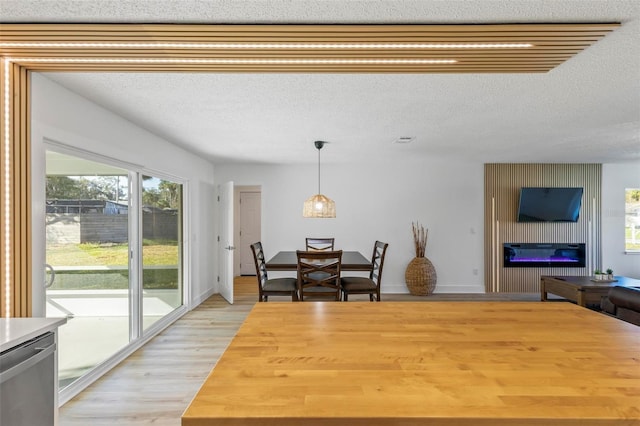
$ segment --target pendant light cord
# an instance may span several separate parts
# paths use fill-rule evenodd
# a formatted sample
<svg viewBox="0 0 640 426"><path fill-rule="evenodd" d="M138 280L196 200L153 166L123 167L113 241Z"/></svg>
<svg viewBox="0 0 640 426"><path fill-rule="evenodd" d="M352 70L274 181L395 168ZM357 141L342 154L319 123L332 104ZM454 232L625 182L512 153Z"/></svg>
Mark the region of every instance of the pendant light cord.
<svg viewBox="0 0 640 426"><path fill-rule="evenodd" d="M320 148L318 148L318 194L321 194L320 185L320 177L321 179L320 172Z"/></svg>

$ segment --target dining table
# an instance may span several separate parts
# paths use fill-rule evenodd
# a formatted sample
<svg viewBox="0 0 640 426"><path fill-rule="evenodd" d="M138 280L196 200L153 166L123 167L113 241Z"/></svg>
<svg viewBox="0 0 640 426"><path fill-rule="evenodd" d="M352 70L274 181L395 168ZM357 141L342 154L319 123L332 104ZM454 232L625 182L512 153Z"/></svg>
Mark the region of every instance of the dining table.
<svg viewBox="0 0 640 426"><path fill-rule="evenodd" d="M268 261L266 263L267 270L272 271L293 271L297 270L297 252L295 251L280 251ZM372 262L359 252L357 251L343 251L342 257L341 268L342 271L368 271L372 270Z"/></svg>

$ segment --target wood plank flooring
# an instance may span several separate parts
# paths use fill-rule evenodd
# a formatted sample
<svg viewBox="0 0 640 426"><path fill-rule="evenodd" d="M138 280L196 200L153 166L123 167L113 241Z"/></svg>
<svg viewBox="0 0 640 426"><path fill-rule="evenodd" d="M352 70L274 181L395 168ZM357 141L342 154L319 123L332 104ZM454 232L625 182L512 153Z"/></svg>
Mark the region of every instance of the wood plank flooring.
<svg viewBox="0 0 640 426"><path fill-rule="evenodd" d="M257 300L257 286L255 277L238 277L235 282L234 305L230 305L218 295L213 296L177 321L60 409L60 426L100 426L104 425L133 426L147 425L162 426L179 426L181 416ZM475 295L443 294L424 297L405 295L383 295L383 300L395 301L470 300L522 300L539 301L539 294L479 294ZM273 297L269 300L285 301L289 299Z"/></svg>

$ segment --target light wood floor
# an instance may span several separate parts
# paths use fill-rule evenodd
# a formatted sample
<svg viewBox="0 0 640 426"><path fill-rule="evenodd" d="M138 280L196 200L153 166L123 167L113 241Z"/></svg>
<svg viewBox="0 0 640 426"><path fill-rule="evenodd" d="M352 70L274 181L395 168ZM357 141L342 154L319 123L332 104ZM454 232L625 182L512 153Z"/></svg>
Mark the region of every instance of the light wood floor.
<svg viewBox="0 0 640 426"><path fill-rule="evenodd" d="M143 425L166 426L180 426L181 416L257 300L257 286L255 277L238 277L235 282L234 304L230 305L216 294L177 321L84 391L60 408L60 426L100 426L105 425L132 426ZM403 301L408 300L521 300L538 301L540 296L536 294L508 294L448 295L438 294L427 297L404 295L383 295L383 300ZM349 297L354 300L365 300L367 296L357 296ZM270 300L285 301L289 298L271 297Z"/></svg>

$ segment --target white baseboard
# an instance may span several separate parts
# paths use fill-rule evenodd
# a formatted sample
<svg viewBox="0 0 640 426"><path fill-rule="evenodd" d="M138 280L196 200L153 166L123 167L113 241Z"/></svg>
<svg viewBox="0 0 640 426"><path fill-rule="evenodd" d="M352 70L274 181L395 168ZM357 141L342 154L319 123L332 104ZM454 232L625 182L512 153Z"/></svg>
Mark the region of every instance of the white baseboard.
<svg viewBox="0 0 640 426"><path fill-rule="evenodd" d="M190 303L189 309L192 310L209 298L209 297L218 292L213 288L207 290L207 291L196 297L191 300L191 305Z"/></svg>
<svg viewBox="0 0 640 426"><path fill-rule="evenodd" d="M482 294L486 293L486 292L483 286L473 285L445 285L439 286L437 284L433 294L444 293L469 293Z"/></svg>
<svg viewBox="0 0 640 426"><path fill-rule="evenodd" d="M483 286L478 284L457 285L455 284L437 284L434 293L467 293L484 294L485 290ZM410 294L405 284L394 284L388 285L383 283L382 294Z"/></svg>

